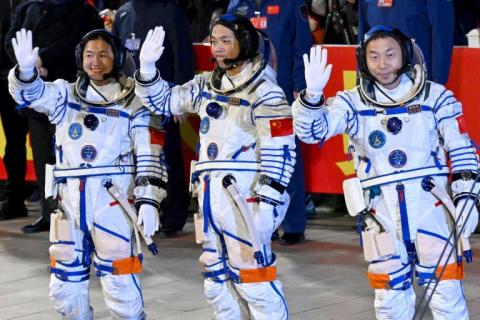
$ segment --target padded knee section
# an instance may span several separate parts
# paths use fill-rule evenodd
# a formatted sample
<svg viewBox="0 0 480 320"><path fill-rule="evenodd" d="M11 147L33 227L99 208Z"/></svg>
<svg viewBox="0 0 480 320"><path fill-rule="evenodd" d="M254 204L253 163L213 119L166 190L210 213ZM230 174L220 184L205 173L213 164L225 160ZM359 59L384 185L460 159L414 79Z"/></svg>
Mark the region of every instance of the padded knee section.
<svg viewBox="0 0 480 320"><path fill-rule="evenodd" d="M88 281L78 282L66 282L58 279L52 273L49 287L50 291L49 298L53 302L56 311L63 315L64 318L71 320L89 320L93 319L93 313L89 305L88 290Z"/></svg>
<svg viewBox="0 0 480 320"><path fill-rule="evenodd" d="M141 315L143 314L143 304L138 277L135 275L130 274L128 275L105 275L100 278L103 289L104 298L107 306L113 316L118 317L115 319L141 319Z"/></svg>
<svg viewBox="0 0 480 320"><path fill-rule="evenodd" d="M216 282L210 279L204 279L204 294L208 304L214 309L214 319L222 320L225 319L241 319L241 315L240 308L238 301L234 298L234 294L232 294L231 290L235 290L226 282Z"/></svg>
<svg viewBox="0 0 480 320"><path fill-rule="evenodd" d="M435 319L450 320L469 320L469 315L460 280L445 280L439 282L430 302L430 308ZM428 288L428 296L430 296L433 288L433 285Z"/></svg>
<svg viewBox="0 0 480 320"><path fill-rule="evenodd" d="M405 290L393 290L379 289L375 290L375 301L374 303L376 315L376 319L381 320L393 319L398 320L410 320L413 318L415 307L415 294L412 288L409 288Z"/></svg>
<svg viewBox="0 0 480 320"><path fill-rule="evenodd" d="M235 284L236 288L240 295L248 304L249 309L253 319L260 320L282 320L288 318L288 311L284 298L280 281L276 280L271 282L247 283Z"/></svg>

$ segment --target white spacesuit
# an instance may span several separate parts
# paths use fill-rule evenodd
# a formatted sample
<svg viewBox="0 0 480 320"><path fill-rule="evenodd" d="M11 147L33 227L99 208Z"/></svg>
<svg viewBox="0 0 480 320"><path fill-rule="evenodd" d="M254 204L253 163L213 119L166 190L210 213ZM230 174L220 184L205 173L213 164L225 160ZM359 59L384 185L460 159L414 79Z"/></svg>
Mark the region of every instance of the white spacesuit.
<svg viewBox="0 0 480 320"><path fill-rule="evenodd" d="M288 315L280 281L276 277L276 259L271 250L271 235L284 217L289 201L285 188L290 180L295 160L293 127L290 108L281 89L276 85L272 69L267 66L269 45L266 39L259 46L259 35L248 20L234 15L224 15L216 20L212 29L212 50L217 61L217 67L214 72L202 73L186 84L170 88L154 68L154 62L160 57L163 40L163 28L157 28L149 33L142 47L140 72L136 74L136 93L154 114L172 115L195 113L200 117L200 144L198 149L199 159L192 167L193 192L197 194L200 214L196 217L197 241L203 244L203 252L199 259L204 277L204 293L208 302L214 309L214 319L286 319ZM231 67L220 68L218 60L220 56L225 57L228 53L218 49L225 34L217 36L215 32L221 29L233 36L227 41L232 44L234 34L240 50L240 54L227 64ZM237 66L240 73L233 76L228 72ZM264 48L263 54L257 53L262 44Z"/></svg>
<svg viewBox="0 0 480 320"><path fill-rule="evenodd" d="M134 223L144 223L142 233L150 237L158 227L158 208L165 195L166 171L162 150L163 134L158 117L153 117L134 94L134 80L120 76L126 52L119 40L104 30L95 30L85 35L77 48L76 56L80 75L75 85L61 79L51 83L44 83L27 63L35 52L31 47L31 33L23 30L17 34L15 48L19 65L9 73L9 90L18 103L48 115L51 122L56 125L56 164L53 172L58 190L59 210L53 215L50 238L52 242L50 249L51 263L50 297L57 311L66 319L93 319L93 312L90 306L88 292L90 266L92 262L101 281L106 304L114 319L145 319L138 275L141 271L142 256L132 238ZM110 46L113 52L113 68L103 79L107 84L97 85L82 68L82 57L85 47L94 41L103 41L106 47ZM118 199L113 198L104 186L106 179L139 207L138 222L128 218ZM48 189L45 193L55 196L54 192ZM104 50L100 55L104 58L106 54Z"/></svg>
<svg viewBox="0 0 480 320"><path fill-rule="evenodd" d="M474 185L478 167L477 156L465 129L461 105L442 85L426 81L422 55L418 47L398 30L379 25L368 32L357 50L357 60L361 74L360 85L351 90L340 92L323 106L322 93L331 71L331 66L326 66L326 49L312 48L309 60L305 55L307 88L293 106L295 132L303 142L320 143L338 134L348 134L356 172L361 184L360 193L368 205L369 213L365 219L366 227L362 233L365 256L369 263L368 274L369 282L375 290L375 306L377 319L412 319L415 305L415 297L411 284L414 272L420 285L424 285L432 279L439 282L430 302L430 308L435 319L468 319L468 312L461 284L463 277L462 251L458 253L459 257L451 254L454 241L450 234L455 220L463 242L468 244L468 238L474 230L478 220L478 212L473 203L479 188ZM401 68L394 70L390 68L392 49L381 59L381 50L366 53L368 44L386 40L387 37L398 43L403 58ZM374 77L367 66L366 59L378 59L380 77L394 73L393 81L385 85ZM447 212L447 205L452 202L447 194L449 169L447 159L451 160L451 171L453 176L452 195L457 207ZM464 246L466 261L471 262L471 250ZM434 194L443 194L443 205ZM428 294L432 293L432 286L428 286ZM461 210L466 203L467 210ZM446 253L441 252L446 245Z"/></svg>

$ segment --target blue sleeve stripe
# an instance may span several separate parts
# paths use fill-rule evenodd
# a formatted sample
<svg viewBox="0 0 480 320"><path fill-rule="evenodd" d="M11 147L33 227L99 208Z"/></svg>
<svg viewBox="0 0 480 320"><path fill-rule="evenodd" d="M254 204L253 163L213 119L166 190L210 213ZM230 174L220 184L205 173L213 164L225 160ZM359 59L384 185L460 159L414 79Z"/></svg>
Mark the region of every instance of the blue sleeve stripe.
<svg viewBox="0 0 480 320"><path fill-rule="evenodd" d="M438 123L440 123L444 120L457 117L458 116L462 115L462 112L459 112L455 113L455 114L440 118L438 121Z"/></svg>

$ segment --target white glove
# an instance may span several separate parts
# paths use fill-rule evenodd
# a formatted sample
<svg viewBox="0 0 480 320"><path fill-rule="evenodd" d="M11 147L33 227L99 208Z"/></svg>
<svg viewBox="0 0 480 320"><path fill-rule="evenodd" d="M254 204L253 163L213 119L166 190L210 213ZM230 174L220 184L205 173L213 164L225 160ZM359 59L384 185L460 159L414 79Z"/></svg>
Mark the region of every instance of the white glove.
<svg viewBox="0 0 480 320"><path fill-rule="evenodd" d="M463 229L463 236L468 239L474 231L478 223L479 215L478 210L475 204L473 199L468 198L464 198L459 200L456 206L456 211L457 221L457 230L461 230L462 227L465 226ZM470 213L468 220L466 220L469 213Z"/></svg>
<svg viewBox="0 0 480 320"><path fill-rule="evenodd" d="M26 76L32 76L38 55L39 48L35 47L32 51L32 32L23 28L21 30L16 32L16 37L11 40L15 56L19 66L21 73Z"/></svg>
<svg viewBox="0 0 480 320"><path fill-rule="evenodd" d="M305 74L306 84L307 86L306 91L307 95L313 97L317 97L323 95L323 90L329 79L331 73L332 65L330 64L326 67L327 59L327 50L320 47L322 46L315 46L310 49L310 57L306 54L303 55Z"/></svg>
<svg viewBox="0 0 480 320"><path fill-rule="evenodd" d="M154 30L150 29L148 32L140 52L140 70L142 77L150 79L153 78L156 72L155 62L160 58L162 54L164 49L163 45L165 34L163 27L157 26Z"/></svg>
<svg viewBox="0 0 480 320"><path fill-rule="evenodd" d="M143 227L144 235L147 237L153 236L155 232L159 230L159 217L157 208L149 204L141 204L138 214L137 225L141 226L143 222Z"/></svg>

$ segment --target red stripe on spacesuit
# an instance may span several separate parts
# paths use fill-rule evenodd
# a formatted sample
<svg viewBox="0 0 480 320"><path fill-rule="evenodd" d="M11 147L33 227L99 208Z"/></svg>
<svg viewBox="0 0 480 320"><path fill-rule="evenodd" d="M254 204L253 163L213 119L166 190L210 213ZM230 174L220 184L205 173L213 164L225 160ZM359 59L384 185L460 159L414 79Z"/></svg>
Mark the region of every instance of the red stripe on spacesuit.
<svg viewBox="0 0 480 320"><path fill-rule="evenodd" d="M439 202L438 200L435 204L434 203L435 207L437 207L443 204L443 202L439 200Z"/></svg>
<svg viewBox="0 0 480 320"><path fill-rule="evenodd" d="M455 118L457 122L459 129L460 133L462 134L467 133L467 129L465 119L463 115L462 115Z"/></svg>
<svg viewBox="0 0 480 320"><path fill-rule="evenodd" d="M165 142L165 138L166 134L165 131L153 128L149 128L150 136L150 140L151 144L161 145L163 146Z"/></svg>
<svg viewBox="0 0 480 320"><path fill-rule="evenodd" d="M109 205L112 206L119 205L119 202L117 201L113 201L112 203L111 201ZM128 201L131 205L132 204L134 203L134 199L128 199Z"/></svg>
<svg viewBox="0 0 480 320"><path fill-rule="evenodd" d="M270 120L270 129L271 135L272 137L285 136L293 134L293 123L292 118L282 118L284 119L280 119Z"/></svg>

